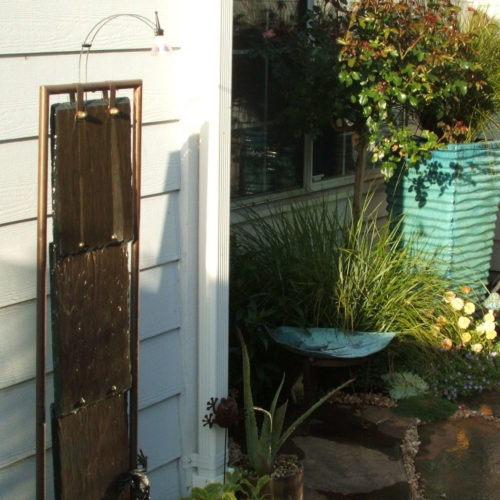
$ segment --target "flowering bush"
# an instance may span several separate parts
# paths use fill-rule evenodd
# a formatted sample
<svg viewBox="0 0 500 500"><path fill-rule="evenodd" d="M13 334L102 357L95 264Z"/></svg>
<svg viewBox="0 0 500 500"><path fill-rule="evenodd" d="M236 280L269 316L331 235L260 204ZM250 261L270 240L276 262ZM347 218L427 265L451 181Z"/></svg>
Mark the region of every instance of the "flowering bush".
<svg viewBox="0 0 500 500"><path fill-rule="evenodd" d="M490 310L485 310L477 305L466 296L470 293L470 287L464 287L462 291L465 297L459 296L455 291L449 291L444 294L444 303L448 305L443 314L438 316L433 327L435 334L442 336L441 345L444 350L458 349L462 349L478 353L483 351L490 352L494 351L495 340L497 337L497 323L494 311Z"/></svg>
<svg viewBox="0 0 500 500"><path fill-rule="evenodd" d="M468 351L461 351L451 350L442 352L439 363L434 362L425 368L427 373L423 375L428 383L432 392L445 397L450 400L455 400L459 397L475 394L485 391L500 390L500 372L499 359L495 351L489 352L485 350L479 353Z"/></svg>
<svg viewBox="0 0 500 500"><path fill-rule="evenodd" d="M420 309L422 320L422 329L416 337L409 335L397 339L390 346L395 357L391 357L390 369L402 372L410 371L418 375L428 384L430 392L453 401L460 397L476 394L485 391L500 390L500 338L497 331L498 322L493 311L480 306L474 299L470 287L464 287L459 291L443 291L441 297L431 310ZM381 371L386 367L384 358L380 358Z"/></svg>

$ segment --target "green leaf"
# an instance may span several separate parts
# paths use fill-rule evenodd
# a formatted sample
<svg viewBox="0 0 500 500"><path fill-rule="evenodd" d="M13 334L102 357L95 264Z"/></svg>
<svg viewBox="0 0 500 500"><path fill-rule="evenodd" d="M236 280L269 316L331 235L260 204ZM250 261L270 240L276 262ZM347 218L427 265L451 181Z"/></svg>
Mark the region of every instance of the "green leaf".
<svg viewBox="0 0 500 500"><path fill-rule="evenodd" d="M366 117L371 115L372 111L372 107L370 106L366 106L364 107L363 108L363 116L365 116Z"/></svg>
<svg viewBox="0 0 500 500"><path fill-rule="evenodd" d="M468 87L466 82L462 80L460 80L454 83L459 90L460 92L464 97L467 93Z"/></svg>
<svg viewBox="0 0 500 500"><path fill-rule="evenodd" d="M245 427L247 451L249 461L252 467L255 467L257 460L258 430L255 416L253 400L251 389L250 374L250 363L247 348L240 330L238 329L237 333L240 341L242 353L242 359L243 379L245 418Z"/></svg>
<svg viewBox="0 0 500 500"><path fill-rule="evenodd" d="M417 106L418 102L418 100L412 95L410 95L408 99L409 103L413 106Z"/></svg>
<svg viewBox="0 0 500 500"><path fill-rule="evenodd" d="M399 102L404 103L406 102L407 98L407 97L406 93L402 92L403 91L396 90L396 97Z"/></svg>
<svg viewBox="0 0 500 500"><path fill-rule="evenodd" d="M276 456L278 449L279 440L281 436L283 428L288 402L287 401L281 405L276 412L275 416L274 421L273 429L271 439L271 455L273 461Z"/></svg>
<svg viewBox="0 0 500 500"><path fill-rule="evenodd" d="M298 418L290 425L280 438L278 442L277 447L276 453L299 425L305 421L312 413L329 399L337 392L345 387L354 381L354 379L350 379L336 388L328 392L307 410Z"/></svg>

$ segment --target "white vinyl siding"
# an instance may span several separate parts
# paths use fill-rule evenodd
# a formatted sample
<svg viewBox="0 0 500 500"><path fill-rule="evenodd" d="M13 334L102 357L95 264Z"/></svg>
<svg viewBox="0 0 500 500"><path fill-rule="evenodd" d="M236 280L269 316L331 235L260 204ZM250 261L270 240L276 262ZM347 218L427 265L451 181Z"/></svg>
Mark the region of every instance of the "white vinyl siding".
<svg viewBox="0 0 500 500"><path fill-rule="evenodd" d="M36 0L13 2L2 0L0 5L0 91L3 96L0 112L0 440L0 495L18 500L33 500L35 484L35 402L36 242L39 86L77 82L80 44L95 23L109 15L130 12L152 19L157 9L168 45L175 48L165 57L151 57L148 52L152 42L152 32L138 21L130 18L115 19L106 25L95 39L88 62L88 81L143 79L143 99L140 282L140 313L139 446L147 454L153 500L175 500L186 493L190 477L181 460L195 453L197 444L191 437L201 424L192 408L198 408L197 379L189 373L197 373L195 365L186 367L184 360L197 360L198 323L192 316L197 307L198 266L192 264L197 261L198 207L197 175L200 168L198 151L199 123L211 121L209 116L191 118L185 103L200 101L188 72L187 53L182 46L190 39L195 46L204 46L198 32L190 32L186 4L178 0L151 1L121 0L78 2ZM50 418L47 414L47 480L48 500L53 499ZM47 354L47 413L52 399L52 361L49 324ZM52 104L67 97L52 97ZM51 237L51 216L47 233Z"/></svg>

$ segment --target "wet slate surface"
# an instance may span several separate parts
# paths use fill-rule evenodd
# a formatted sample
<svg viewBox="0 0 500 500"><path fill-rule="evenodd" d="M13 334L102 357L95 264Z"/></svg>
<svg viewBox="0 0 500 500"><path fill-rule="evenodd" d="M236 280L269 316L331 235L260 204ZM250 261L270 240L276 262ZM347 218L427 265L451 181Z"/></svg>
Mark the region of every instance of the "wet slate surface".
<svg viewBox="0 0 500 500"><path fill-rule="evenodd" d="M125 395L117 395L91 406L85 407L71 415L53 419L55 474L55 485L57 497L61 500L123 500L130 499L128 488L122 489L119 481L128 471L128 447L127 402Z"/></svg>
<svg viewBox="0 0 500 500"><path fill-rule="evenodd" d="M127 246L110 247L56 260L51 267L52 294L55 412L58 416L67 414L80 407L101 401L113 393L119 393L128 390L131 384L129 334L128 291L129 280Z"/></svg>
<svg viewBox="0 0 500 500"><path fill-rule="evenodd" d="M388 409L367 407L362 416L355 409L338 407L334 405L325 405L293 439L293 444L300 450L299 455L304 456L304 498L308 500L336 499L401 500L409 497L409 489L401 457L400 442L408 421L395 415Z"/></svg>
<svg viewBox="0 0 500 500"><path fill-rule="evenodd" d="M107 101L87 101L85 105L86 118L79 120L75 118L75 103L54 104L51 109L52 151L52 174L54 230L54 240L58 257L104 246L113 243L131 240L133 234L132 215L132 185L130 123L130 103L125 97L115 101L120 113L114 117L109 114Z"/></svg>

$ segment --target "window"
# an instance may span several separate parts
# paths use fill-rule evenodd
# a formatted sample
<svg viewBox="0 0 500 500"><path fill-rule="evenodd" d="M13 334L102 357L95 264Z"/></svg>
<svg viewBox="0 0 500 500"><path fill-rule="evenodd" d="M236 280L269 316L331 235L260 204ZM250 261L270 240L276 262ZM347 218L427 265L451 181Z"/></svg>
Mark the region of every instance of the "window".
<svg viewBox="0 0 500 500"><path fill-rule="evenodd" d="M334 132L333 128L323 131L314 141L300 133L280 117L280 112L286 104L279 90L279 83L269 60L257 49L267 35L272 34L273 27L280 25L294 26L302 17L308 4L307 0L234 0L233 49L233 70L231 194L233 198L282 192L297 189L315 189L325 186L325 181L343 179L351 183L354 170L353 134Z"/></svg>

